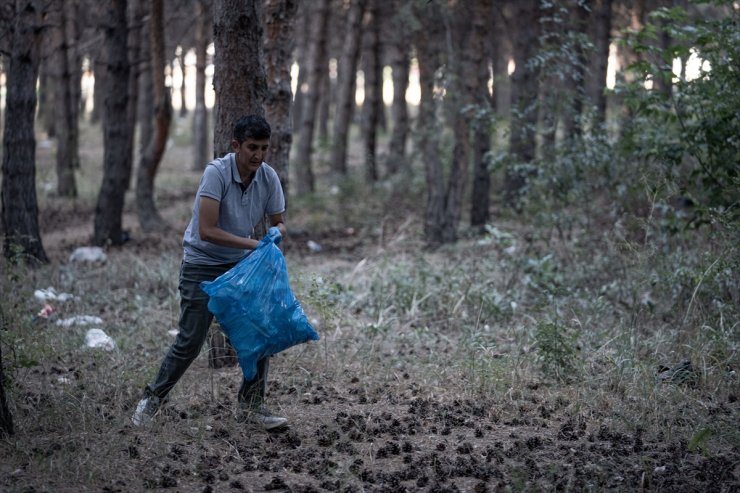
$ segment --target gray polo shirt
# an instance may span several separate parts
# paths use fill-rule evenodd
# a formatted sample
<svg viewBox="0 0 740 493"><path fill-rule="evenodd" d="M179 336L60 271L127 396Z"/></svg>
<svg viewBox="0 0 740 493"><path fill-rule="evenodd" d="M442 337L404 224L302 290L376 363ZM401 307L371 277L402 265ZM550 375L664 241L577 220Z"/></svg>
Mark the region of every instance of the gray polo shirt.
<svg viewBox="0 0 740 493"><path fill-rule="evenodd" d="M245 238L253 237L255 225L265 216L285 212L285 201L278 175L273 168L263 162L247 189L242 192L242 182L232 152L209 163L204 172L193 204L192 217L183 237L184 256L183 260L188 263L211 265L234 263L245 257L251 251L217 245L200 239L199 231L199 207L201 197L208 197L220 201L218 225L223 230Z"/></svg>

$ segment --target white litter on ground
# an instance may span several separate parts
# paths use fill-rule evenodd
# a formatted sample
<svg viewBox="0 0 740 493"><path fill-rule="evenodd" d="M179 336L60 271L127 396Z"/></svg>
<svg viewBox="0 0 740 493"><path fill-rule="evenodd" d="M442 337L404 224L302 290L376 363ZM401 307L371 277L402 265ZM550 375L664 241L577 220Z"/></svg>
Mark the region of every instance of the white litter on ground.
<svg viewBox="0 0 740 493"><path fill-rule="evenodd" d="M99 262L103 263L107 261L107 256L101 247L77 247L69 258L69 262L88 262L90 263Z"/></svg>
<svg viewBox="0 0 740 493"><path fill-rule="evenodd" d="M179 330L175 329L173 329L168 331L168 334L172 336L177 336L177 335L179 332Z"/></svg>
<svg viewBox="0 0 740 493"><path fill-rule="evenodd" d="M307 245L310 251L316 253L320 252L322 250L322 246L316 242L312 240L308 240Z"/></svg>
<svg viewBox="0 0 740 493"><path fill-rule="evenodd" d="M57 293L54 287L49 287L46 289L39 289L34 291L34 296L37 300L42 301L56 300L57 301L64 302L74 298L73 294L65 293Z"/></svg>
<svg viewBox="0 0 740 493"><path fill-rule="evenodd" d="M95 316L84 315L80 315L65 319L56 321L56 325L61 326L66 328L70 327L74 325L102 325L104 321L100 318Z"/></svg>
<svg viewBox="0 0 740 493"><path fill-rule="evenodd" d="M97 328L87 330L85 341L86 347L103 349L107 351L112 351L116 349L115 341L111 338L101 329Z"/></svg>

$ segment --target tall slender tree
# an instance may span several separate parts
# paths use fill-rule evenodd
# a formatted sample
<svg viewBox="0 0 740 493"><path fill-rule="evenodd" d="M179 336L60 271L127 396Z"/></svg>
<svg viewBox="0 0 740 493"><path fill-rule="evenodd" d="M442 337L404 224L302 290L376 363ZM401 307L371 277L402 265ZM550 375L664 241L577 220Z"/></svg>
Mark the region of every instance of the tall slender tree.
<svg viewBox="0 0 740 493"><path fill-rule="evenodd" d="M438 3L415 2L414 14L418 25L413 34L419 71L420 101L417 120L416 133L418 137L418 145L425 167L427 197L424 218L424 231L425 241L432 246L440 244L440 226L443 222L444 200L444 180L443 169L439 151L439 139L440 127L437 120L437 102L435 98L435 74L442 61L440 55L443 51L438 40L444 37L442 18Z"/></svg>
<svg viewBox="0 0 740 493"><path fill-rule="evenodd" d="M277 170L285 196L288 196L289 166L289 158L292 141L292 121L291 110L292 100L291 77L290 72L295 35L295 18L298 8L298 0L265 0L264 9L264 17L266 29L264 53L268 86L266 105L266 117L272 128L269 151L267 161Z"/></svg>
<svg viewBox="0 0 740 493"><path fill-rule="evenodd" d="M306 82L308 71L308 47L310 39L312 12L312 5L308 2L300 2L297 17L295 60L298 67L298 74L296 78L296 92L294 96L293 109L293 127L298 133L301 127L303 102L305 93L307 86Z"/></svg>
<svg viewBox="0 0 740 493"><path fill-rule="evenodd" d="M390 176L402 170L409 170L410 166L406 158L406 148L410 124L409 111L406 96L409 85L411 45L409 35L411 28L409 24L411 15L403 0L394 0L390 5L393 10L388 34L390 39L389 53L392 71L393 93L393 100L391 106L391 114L392 128L385 168Z"/></svg>
<svg viewBox="0 0 740 493"><path fill-rule="evenodd" d="M515 67L511 82L511 109L512 113L510 129L509 150L513 161L506 169L504 199L506 204L517 209L520 205L520 199L526 183L528 173L525 167L534 161L536 153L536 135L537 117L538 73L529 62L536 52L540 28L540 0L517 0L512 6L509 22L513 27L512 32L513 56Z"/></svg>
<svg viewBox="0 0 740 493"><path fill-rule="evenodd" d="M210 9L208 0L196 0L196 27L195 44L196 66L195 95L195 104L193 120L194 148L194 153L193 169L202 169L210 159L208 139L208 112L205 99L207 55L207 50L212 26Z"/></svg>
<svg viewBox="0 0 740 493"><path fill-rule="evenodd" d="M213 30L215 54L214 61L214 85L216 97L214 145L214 154L218 157L230 152L233 127L238 118L245 114L265 114L264 104L268 94L268 88L263 60L263 31L260 8L262 0L216 0L213 7ZM236 365L237 361L235 352L221 330L212 330L209 337L209 366L213 368Z"/></svg>
<svg viewBox="0 0 740 493"><path fill-rule="evenodd" d="M132 163L130 152L131 132L130 119L126 117L128 108L130 63L128 59L127 22L127 0L112 0L106 3L105 30L106 57L108 69L107 78L107 93L104 116L104 172L95 212L93 241L97 245L113 244L120 245L125 241L122 226L122 214L125 198L125 194L130 182Z"/></svg>
<svg viewBox="0 0 740 493"><path fill-rule="evenodd" d="M154 182L165 151L173 112L169 88L165 84L165 69L164 8L163 0L152 0L150 4L149 33L151 56L151 70L154 101L154 134L147 147L141 156L137 173L136 200L139 224L144 231L159 231L165 224L156 207L154 195Z"/></svg>
<svg viewBox="0 0 740 493"><path fill-rule="evenodd" d="M363 62L364 74L364 91L365 97L362 109L362 128L364 148L365 174L367 181L371 184L379 179L377 164L377 136L383 110L382 89L382 60L380 26L381 28L380 9L377 0L369 0L367 16L366 34L364 38Z"/></svg>
<svg viewBox="0 0 740 493"><path fill-rule="evenodd" d="M35 178L36 163L35 152L34 120L37 100L35 90L39 67L42 28L48 2L40 0L15 0L12 6L9 35L8 74L6 100L5 123L3 131L2 180L1 198L2 206L2 224L5 235L3 241L3 250L6 258L14 258L19 255L41 262L49 262L43 247L38 224L38 208Z"/></svg>
<svg viewBox="0 0 740 493"><path fill-rule="evenodd" d="M247 113L264 115L263 105L267 95L267 85L264 67L262 63L263 43L263 29L258 8L259 0L215 0L214 5L214 85L216 96L214 145L214 155L220 156L230 151L233 126L239 117Z"/></svg>
<svg viewBox="0 0 740 493"><path fill-rule="evenodd" d="M49 31L51 40L51 56L49 61L50 73L54 98L53 104L55 137L57 142L56 157L57 194L63 197L73 197L77 196L77 190L74 170L79 167L78 144L77 103L73 89L78 72L73 65L75 61L73 41L70 26L75 21L69 17L74 14L74 2L67 3L60 0L56 0L51 11L51 27Z"/></svg>
<svg viewBox="0 0 740 493"><path fill-rule="evenodd" d="M492 110L491 101L488 85L490 78L490 63L492 59L492 55L489 50L491 45L486 35L488 28L492 23L493 11L487 2L477 1L473 13L473 31L471 35L470 45L468 49L470 53L469 70L471 80L469 88L471 92L470 100L475 110L474 117L472 118L473 162L474 167L471 200L471 217L470 221L472 226L483 226L488 222L490 215L491 174L488 156L491 145L490 115Z"/></svg>
<svg viewBox="0 0 740 493"><path fill-rule="evenodd" d="M327 69L327 61L326 57L327 49L328 24L330 13L330 0L317 0L314 5L313 24L308 60L309 72L307 78L307 90L303 99L302 115L297 152L300 161L296 170L296 193L300 195L312 192L314 188L314 175L312 167L313 140L320 94L320 86L322 75Z"/></svg>
<svg viewBox="0 0 740 493"><path fill-rule="evenodd" d="M347 151L350 125L352 121L352 116L356 105L355 98L357 71L362 35L362 20L367 0L351 0L346 16L346 28L343 47L338 66L337 97L336 112L333 124L333 135L331 155L331 164L334 174L343 175L347 173Z"/></svg>
<svg viewBox="0 0 740 493"><path fill-rule="evenodd" d="M12 435L14 431L13 417L8 406L5 389L5 380L2 353L2 340L1 335L7 331L8 329L2 304L0 304L0 436L7 435Z"/></svg>
<svg viewBox="0 0 740 493"><path fill-rule="evenodd" d="M606 90L606 83L612 24L612 0L595 0L591 17L594 21L590 23L591 28L590 32L594 48L594 55L591 59L590 69L586 74L586 89L590 104L596 108L596 118L598 123L605 123L607 106Z"/></svg>

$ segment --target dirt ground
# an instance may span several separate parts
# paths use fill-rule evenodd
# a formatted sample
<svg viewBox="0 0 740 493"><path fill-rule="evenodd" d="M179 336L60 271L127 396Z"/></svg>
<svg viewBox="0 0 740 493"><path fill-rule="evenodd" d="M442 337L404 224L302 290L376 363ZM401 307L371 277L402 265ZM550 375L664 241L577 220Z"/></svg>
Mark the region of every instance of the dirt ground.
<svg viewBox="0 0 740 493"><path fill-rule="evenodd" d="M234 411L240 373L237 368L210 370L204 355L197 359L151 427L135 429L128 419L138 397L138 389L113 386L127 368L122 359L64 354L44 365L23 370L16 410L17 435L1 443L0 489L4 491L92 491L123 492L149 490L196 492L248 491L311 492L363 492L608 491L731 492L740 490L740 452L736 446L708 453L689 449L687 439L641 430L626 434L631 417L580 405L589 389L569 388L536 381L488 394L472 391L448 376L433 378L419 372L415 362L434 358L432 351L445 354L450 343L439 337L423 348L394 336L377 346L353 347L351 334L324 333L311 353L300 351L274 357L268 393L271 408L290 419L289 428L269 433L238 421ZM126 251L149 259L170 251L179 258L181 231L188 216L190 193L160 191L158 198L163 216L174 228L169 233L144 235L136 229L135 217L128 211L123 225L132 231L130 244L108 252L113 262ZM309 236L324 246L321 255L312 255L301 231L286 252L306 269L351 268L379 241L328 227ZM92 207L80 206L69 211L48 207L40 212L45 246L52 261L63 265L71 250L92 233ZM737 416L736 390L724 401L706 401L707 412L722 416ZM132 348L154 367L164 346L141 344ZM44 416L73 412L60 422ZM83 410L92 417L82 424L78 415ZM31 448L14 441L34 442ZM92 374L96 382L84 380Z"/></svg>

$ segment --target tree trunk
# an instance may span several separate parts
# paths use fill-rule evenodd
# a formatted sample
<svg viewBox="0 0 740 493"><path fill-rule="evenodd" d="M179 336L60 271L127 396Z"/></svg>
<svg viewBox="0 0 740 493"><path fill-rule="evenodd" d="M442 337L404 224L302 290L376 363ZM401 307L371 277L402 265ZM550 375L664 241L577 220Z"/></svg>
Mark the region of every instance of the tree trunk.
<svg viewBox="0 0 740 493"><path fill-rule="evenodd" d="M56 111L53 103L54 99L55 85L52 74L53 70L51 56L45 56L42 54L39 68L38 85L37 116L41 127L46 134L47 139L55 138L56 134L55 129L55 123ZM51 43L48 34L44 42L45 50L48 50Z"/></svg>
<svg viewBox="0 0 740 493"><path fill-rule="evenodd" d="M264 50L268 90L266 104L266 117L272 128L269 151L267 160L277 172L280 179L284 195L288 197L289 158L292 141L292 120L291 113L292 95L290 70L294 45L295 19L298 8L298 0L265 0L264 17L266 32Z"/></svg>
<svg viewBox="0 0 740 493"><path fill-rule="evenodd" d="M82 33L80 9L80 0L71 0L65 4L66 12L66 32L68 63L70 74L70 103L71 111L69 119L70 129L70 146L72 150L72 166L75 170L80 168L79 147L79 122L82 109L82 89L81 85L82 75L82 54L79 47Z"/></svg>
<svg viewBox="0 0 740 493"><path fill-rule="evenodd" d="M483 33L486 27L485 18L477 9L483 5L479 2L469 3L462 2L449 9L446 24L448 44L447 64L452 75L449 83L448 112L453 130L454 144L439 240L445 244L457 241L457 231L461 219L463 198L466 184L469 178L469 164L471 156L470 133L471 127L470 122L475 112L470 110L478 101L478 73L480 61L476 58L485 56Z"/></svg>
<svg viewBox="0 0 740 493"><path fill-rule="evenodd" d="M513 9L511 22L514 26L513 39L513 54L515 66L511 86L511 108L512 112L509 149L513 162L506 170L504 200L507 205L519 209L521 195L526 184L528 173L516 167L522 165L527 165L534 160L536 152L536 134L538 85L537 72L529 66L528 62L536 52L538 44L539 28L539 0L518 0Z"/></svg>
<svg viewBox="0 0 740 493"><path fill-rule="evenodd" d="M152 0L150 15L150 33L151 68L154 102L154 134L146 150L141 157L137 175L136 202L139 223L143 231L158 231L163 228L164 222L157 210L154 198L154 181L160 164L166 148L172 116L172 108L169 89L165 85L165 54L163 4L163 0Z"/></svg>
<svg viewBox="0 0 740 493"><path fill-rule="evenodd" d="M5 84L5 80L7 79L5 67L6 67L5 63L2 57L0 57L0 72L3 76L0 82L0 92L4 92ZM2 133L4 126L3 114L3 110L0 105L0 133Z"/></svg>
<svg viewBox="0 0 740 493"><path fill-rule="evenodd" d="M566 89L570 94L566 100L570 103L564 113L564 134L566 139L579 138L583 133L583 117L584 101L586 97L585 79L588 61L589 48L585 45L586 41L589 22L589 18L592 13L580 0L568 3L569 19L569 26L568 30L571 36L576 33L574 44L575 56L570 66L571 79L567 81Z"/></svg>
<svg viewBox="0 0 740 493"><path fill-rule="evenodd" d="M8 436L14 434L13 418L7 403L5 388L5 380L2 353L2 338L0 337L0 436ZM4 333L8 330L7 322L5 318L5 315L2 304L0 304L0 336Z"/></svg>
<svg viewBox="0 0 740 493"><path fill-rule="evenodd" d="M53 108L55 133L57 142L56 159L57 194L62 197L75 197L77 192L74 169L79 166L76 147L78 143L76 118L77 112L72 92L73 78L70 64L71 52L74 48L70 46L67 30L70 23L67 10L71 6L60 0L56 0L50 18L52 26L50 30L51 52L49 63L51 79L54 96Z"/></svg>
<svg viewBox="0 0 740 493"><path fill-rule="evenodd" d="M296 62L298 66L298 72L296 88L293 105L293 128L300 130L302 119L302 111L305 94L307 75L309 71L307 66L308 54L308 44L310 40L312 13L311 5L307 2L301 2L299 8L297 16L299 27L296 34Z"/></svg>
<svg viewBox="0 0 740 493"><path fill-rule="evenodd" d="M312 29L308 60L309 73L307 77L307 90L303 99L302 118L297 153L300 162L296 171L296 194L303 195L314 191L314 177L312 169L312 159L314 131L320 94L320 85L323 72L327 71L326 54L330 0L317 0L314 7L315 11L312 16L314 29Z"/></svg>
<svg viewBox="0 0 740 493"><path fill-rule="evenodd" d="M596 0L591 16L593 20L591 24L591 36L594 49L590 71L587 72L586 87L589 101L596 109L596 124L604 124L606 120L607 100L605 90L608 64L612 18L612 0Z"/></svg>
<svg viewBox="0 0 740 493"><path fill-rule="evenodd" d="M437 123L436 110L437 103L434 96L435 82L435 73L440 63L439 54L441 50L436 42L444 34L439 32L441 21L437 5L433 4L426 8L417 7L416 12L420 25L414 34L417 60L419 69L420 101L417 123L418 144L425 167L427 198L424 219L424 234L427 245L433 246L440 244L444 207L444 184L443 171L438 147L440 130Z"/></svg>
<svg viewBox="0 0 740 493"><path fill-rule="evenodd" d="M104 117L105 104L106 84L106 78L108 71L104 58L105 57L100 54L94 58L92 62L94 80L93 93L93 105L90 116L91 123L95 124L101 121Z"/></svg>
<svg viewBox="0 0 740 493"><path fill-rule="evenodd" d="M362 35L362 20L367 0L352 0L347 16L347 28L340 60L338 66L338 89L335 118L334 120L331 164L333 172L338 175L345 175L347 171L347 152L349 133L353 113L356 105L355 98L357 71Z"/></svg>
<svg viewBox="0 0 740 493"><path fill-rule="evenodd" d="M35 153L34 120L37 100L35 90L39 67L42 19L45 13L42 7L47 3L37 0L15 1L15 17L10 29L10 46L6 100L5 123L3 134L2 177L2 223L4 234L3 244L5 257L11 259L26 257L44 263L48 261L41 239L38 224L38 209L35 176Z"/></svg>
<svg viewBox="0 0 740 493"><path fill-rule="evenodd" d="M234 125L240 116L247 114L265 115L263 105L269 94L265 70L262 62L263 48L263 31L258 2L251 0L246 2L237 0L217 0L214 5L214 25L213 30L215 50L214 66L214 84L216 95L216 128L214 136L214 155L221 156L230 151ZM209 338L209 367L214 368L237 365L236 353L221 330L213 326Z"/></svg>
<svg viewBox="0 0 740 493"><path fill-rule="evenodd" d="M492 12L485 2L478 2L473 17L473 30L469 49L471 57L470 63L471 77L475 82L470 88L478 117L472 119L473 123L473 160L474 166L471 202L471 226L485 226L489 219L491 179L488 156L491 141L490 132L489 116L491 112L491 97L489 93L488 86L490 75L489 63L493 57L489 51L490 44L486 39L486 27L492 23Z"/></svg>
<svg viewBox="0 0 740 493"><path fill-rule="evenodd" d="M208 2L204 0L198 0L196 6L197 10L196 19L195 47L196 61L195 106L193 121L194 147L194 154L193 169L198 170L204 168L210 160L208 140L208 112L205 99L207 52L208 43L210 38L208 21L210 17Z"/></svg>
<svg viewBox="0 0 740 493"><path fill-rule="evenodd" d="M127 106L127 124L130 129L129 136L129 143L127 147L128 158L133 165L134 162L134 146L136 126L139 110L138 104L139 96L139 80L142 68L139 60L148 58L148 43L142 44L142 33L146 32L144 27L147 10L143 0L128 0L128 35L127 39L128 47L128 57L130 70L129 75L129 94ZM128 191L129 183L126 188Z"/></svg>
<svg viewBox="0 0 740 493"><path fill-rule="evenodd" d="M148 21L148 4L143 7L144 15L141 19L140 42L138 53L137 64L139 71L137 79L138 98L137 105L137 120L139 128L139 160L146 154L147 150L151 145L154 134L154 96L152 72L150 31L152 23Z"/></svg>
<svg viewBox="0 0 740 493"><path fill-rule="evenodd" d="M393 88L393 99L391 107L392 132L390 137L388 157L386 163L386 170L389 175L395 174L402 170L406 171L411 169L405 155L409 129L409 113L406 95L409 85L410 61L410 40L407 34L410 30L405 15L397 14L392 19L390 36L391 44L390 50ZM397 13L400 4L397 0L394 4Z"/></svg>
<svg viewBox="0 0 740 493"><path fill-rule="evenodd" d="M380 19L378 14L379 8L376 0L369 1L366 30L367 34L364 39L365 49L363 54L364 78L364 86L365 98L363 104L363 114L362 127L364 147L365 173L368 183L375 183L379 177L377 167L377 135L382 107L382 69L380 35Z"/></svg>
<svg viewBox="0 0 740 493"><path fill-rule="evenodd" d="M333 84L328 68L322 73L318 112L317 115L318 139L322 146L328 144L330 138L329 133L329 121L331 118L331 112L333 97Z"/></svg>
<svg viewBox="0 0 740 493"><path fill-rule="evenodd" d="M267 85L265 72L261 60L263 48L263 31L256 0L217 0L214 4L214 30L215 58L214 85L216 96L214 147L214 155L221 156L230 152L233 127L240 116L247 114L255 114L264 115L263 104L267 95Z"/></svg>
<svg viewBox="0 0 740 493"><path fill-rule="evenodd" d="M493 78L493 90L492 99L497 119L504 121L509 120L511 116L511 78L508 72L509 62L512 58L512 35L510 26L506 19L510 16L504 14L511 8L508 4L495 6L493 14L493 26L491 38Z"/></svg>
<svg viewBox="0 0 740 493"><path fill-rule="evenodd" d="M126 0L112 0L106 3L107 9L106 43L108 64L107 83L107 93L103 127L104 135L104 175L96 207L94 226L94 243L101 246L106 244L121 245L124 241L122 226L122 217L125 195L130 180L132 164L129 149L132 129L128 117L121 117L127 114L128 102L130 66L128 61Z"/></svg>
<svg viewBox="0 0 740 493"><path fill-rule="evenodd" d="M182 76L181 79L181 83L179 88L180 98L181 104L179 114L180 118L185 118L188 114L188 110L186 98L187 89L186 82L185 52L185 49L181 46L181 50L177 56L178 62Z"/></svg>

